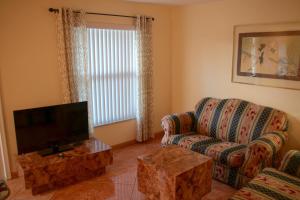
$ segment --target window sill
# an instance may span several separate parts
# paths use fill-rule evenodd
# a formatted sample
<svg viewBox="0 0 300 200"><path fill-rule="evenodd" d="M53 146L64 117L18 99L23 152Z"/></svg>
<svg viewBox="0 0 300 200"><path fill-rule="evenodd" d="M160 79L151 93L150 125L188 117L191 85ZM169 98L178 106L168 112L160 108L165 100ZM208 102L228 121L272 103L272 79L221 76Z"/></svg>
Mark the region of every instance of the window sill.
<svg viewBox="0 0 300 200"><path fill-rule="evenodd" d="M104 124L98 125L94 125L94 128L106 126L117 124L129 121L136 120L135 116L134 118L131 118L123 120L116 121Z"/></svg>

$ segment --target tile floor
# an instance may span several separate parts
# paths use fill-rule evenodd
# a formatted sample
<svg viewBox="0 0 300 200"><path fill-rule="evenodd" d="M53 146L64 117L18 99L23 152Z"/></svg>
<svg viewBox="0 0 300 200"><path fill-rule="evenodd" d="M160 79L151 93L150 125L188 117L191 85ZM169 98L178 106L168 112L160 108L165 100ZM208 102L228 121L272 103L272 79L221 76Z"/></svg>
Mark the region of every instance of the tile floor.
<svg viewBox="0 0 300 200"><path fill-rule="evenodd" d="M32 196L31 191L29 190L25 190L22 177L8 181L8 185L11 190L10 200L88 200L100 200L104 199L113 200L141 200L145 197L137 190L136 173L136 156L147 153L155 149L160 148L160 140L156 139L144 144L136 144L120 149L114 150L114 160L113 165L109 166L105 175L89 180L78 183L64 188L38 195ZM208 200L216 199L220 200L229 198L236 190L228 186L216 181L213 181L212 192L206 195L203 199Z"/></svg>

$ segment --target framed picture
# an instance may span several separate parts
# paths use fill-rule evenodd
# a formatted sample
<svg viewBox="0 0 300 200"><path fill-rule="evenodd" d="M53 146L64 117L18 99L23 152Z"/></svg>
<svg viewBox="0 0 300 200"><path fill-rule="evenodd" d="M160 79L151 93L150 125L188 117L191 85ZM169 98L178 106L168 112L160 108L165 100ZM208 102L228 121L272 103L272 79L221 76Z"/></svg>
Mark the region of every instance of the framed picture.
<svg viewBox="0 0 300 200"><path fill-rule="evenodd" d="M239 25L234 27L233 67L232 74L232 82L259 85L295 89L300 90L300 22L295 22L293 23L271 24L245 25Z"/></svg>

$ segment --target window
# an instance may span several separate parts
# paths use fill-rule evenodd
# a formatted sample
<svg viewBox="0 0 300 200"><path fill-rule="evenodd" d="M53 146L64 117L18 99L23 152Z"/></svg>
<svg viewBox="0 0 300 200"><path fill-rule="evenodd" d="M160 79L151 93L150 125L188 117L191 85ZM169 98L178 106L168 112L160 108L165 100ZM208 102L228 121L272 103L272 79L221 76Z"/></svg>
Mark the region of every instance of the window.
<svg viewBox="0 0 300 200"><path fill-rule="evenodd" d="M136 30L113 29L88 28L88 48L89 52L88 59L88 63L91 76L92 105L94 126L97 126L111 123L135 118L136 108L137 71L137 55L135 42Z"/></svg>

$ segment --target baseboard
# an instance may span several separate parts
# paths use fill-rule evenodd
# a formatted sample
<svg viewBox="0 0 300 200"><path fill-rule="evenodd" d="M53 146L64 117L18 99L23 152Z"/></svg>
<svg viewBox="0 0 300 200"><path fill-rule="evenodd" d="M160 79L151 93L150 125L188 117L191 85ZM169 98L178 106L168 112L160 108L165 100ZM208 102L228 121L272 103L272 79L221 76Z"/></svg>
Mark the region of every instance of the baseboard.
<svg viewBox="0 0 300 200"><path fill-rule="evenodd" d="M155 134L154 138L157 139L162 139L162 138L164 135L164 131L162 131L155 133Z"/></svg>
<svg viewBox="0 0 300 200"><path fill-rule="evenodd" d="M11 171L11 179L14 179L19 177L19 175L17 171Z"/></svg>
<svg viewBox="0 0 300 200"><path fill-rule="evenodd" d="M111 146L113 150L116 149L118 149L126 147L137 143L137 141L135 140L132 140L118 144L114 145Z"/></svg>
<svg viewBox="0 0 300 200"><path fill-rule="evenodd" d="M135 140L131 140L129 141L114 145L112 145L112 149L118 149L122 148L135 144L140 143ZM150 141L154 139L161 139L163 137L164 133L165 132L161 131L159 132L158 132L154 134L154 138L150 140Z"/></svg>
<svg viewBox="0 0 300 200"><path fill-rule="evenodd" d="M113 150L122 148L135 144L139 143L135 140L131 140L131 141L124 142L119 144L113 145L112 144L112 148ZM161 132L157 132L154 134L154 138L151 140L156 139L154 140L159 140L163 137L164 133L164 131L159 131ZM19 175L17 171L12 171L11 174L11 179L14 179L19 177Z"/></svg>

